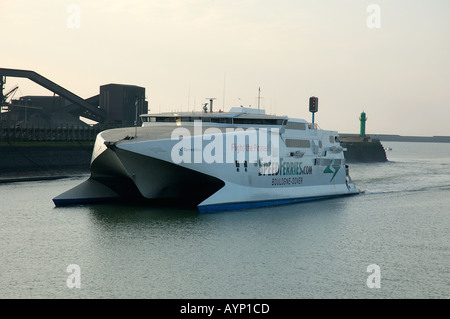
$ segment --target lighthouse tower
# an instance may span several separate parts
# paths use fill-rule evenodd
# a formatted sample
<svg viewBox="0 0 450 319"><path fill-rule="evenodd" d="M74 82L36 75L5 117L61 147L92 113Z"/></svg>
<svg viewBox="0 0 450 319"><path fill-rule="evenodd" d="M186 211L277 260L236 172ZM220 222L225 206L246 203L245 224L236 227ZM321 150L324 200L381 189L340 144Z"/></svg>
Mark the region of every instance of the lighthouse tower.
<svg viewBox="0 0 450 319"><path fill-rule="evenodd" d="M361 113L360 120L361 124L360 125L360 137L366 137L365 131L366 127L366 123L367 119L366 114L364 111Z"/></svg>

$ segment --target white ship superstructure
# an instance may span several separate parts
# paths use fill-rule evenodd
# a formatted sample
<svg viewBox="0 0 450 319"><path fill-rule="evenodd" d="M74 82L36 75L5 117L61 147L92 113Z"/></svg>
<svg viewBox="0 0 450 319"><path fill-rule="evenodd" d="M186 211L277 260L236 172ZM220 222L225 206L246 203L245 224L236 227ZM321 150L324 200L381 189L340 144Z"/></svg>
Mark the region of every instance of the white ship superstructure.
<svg viewBox="0 0 450 319"><path fill-rule="evenodd" d="M56 206L119 199L165 201L195 205L201 211L216 211L283 204L315 199L357 194L359 192L351 180L337 132L318 129L317 125L300 119L269 115L255 109L239 107L226 112L194 112L149 114L141 115L142 127L121 128L104 131L97 136L92 157L90 179L53 199Z"/></svg>

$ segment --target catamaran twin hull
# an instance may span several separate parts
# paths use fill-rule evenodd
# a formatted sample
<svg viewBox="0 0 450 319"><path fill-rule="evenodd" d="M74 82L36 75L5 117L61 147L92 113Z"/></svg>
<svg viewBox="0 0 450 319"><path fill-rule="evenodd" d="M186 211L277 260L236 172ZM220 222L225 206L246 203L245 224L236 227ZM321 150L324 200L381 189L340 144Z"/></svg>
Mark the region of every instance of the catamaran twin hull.
<svg viewBox="0 0 450 319"><path fill-rule="evenodd" d="M200 211L219 211L276 205L323 198L357 194L358 192L349 175L342 151L337 139L337 133L331 131L311 130L309 138L295 139L295 131L289 130L289 126L274 130L259 128L252 131L226 127L215 127L211 134L207 129L198 130L193 126L158 125L135 128L114 129L102 132L97 137L93 152L91 164L91 176L87 181L53 199L56 206L75 204L101 202L110 200L123 199L135 201L142 200L153 200L197 206ZM181 134L173 136L176 129L182 129ZM298 141L309 142L304 145ZM267 139L262 133L267 134Z"/></svg>

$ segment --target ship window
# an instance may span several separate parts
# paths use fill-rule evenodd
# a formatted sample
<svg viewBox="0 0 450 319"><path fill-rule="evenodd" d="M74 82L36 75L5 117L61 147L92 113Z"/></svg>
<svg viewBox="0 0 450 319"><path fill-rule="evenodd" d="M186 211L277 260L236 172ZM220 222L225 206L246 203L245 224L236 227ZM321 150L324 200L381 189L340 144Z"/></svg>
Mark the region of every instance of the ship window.
<svg viewBox="0 0 450 319"><path fill-rule="evenodd" d="M210 122L211 120L211 118L207 117L199 117L187 116L183 116L182 118L181 116L181 121L186 123L187 122L195 122L195 121Z"/></svg>
<svg viewBox="0 0 450 319"><path fill-rule="evenodd" d="M142 116L141 118L142 122L156 122L156 118L154 117Z"/></svg>
<svg viewBox="0 0 450 319"><path fill-rule="evenodd" d="M166 117L160 116L162 117L155 117L155 121L158 122L175 122L176 120L176 118L174 117Z"/></svg>
<svg viewBox="0 0 450 319"><path fill-rule="evenodd" d="M215 118L211 118L211 122L218 123L230 123L230 124L232 123L232 119L230 118L221 117L217 117Z"/></svg>
<svg viewBox="0 0 450 319"><path fill-rule="evenodd" d="M314 165L321 166L330 166L331 164L331 159L321 158L316 158L314 161ZM335 159L333 163L333 165L341 165L341 160L339 159Z"/></svg>
<svg viewBox="0 0 450 319"><path fill-rule="evenodd" d="M333 164L333 165L340 166L342 163L341 159L334 159Z"/></svg>
<svg viewBox="0 0 450 319"><path fill-rule="evenodd" d="M334 136L329 136L330 143L334 143L335 141L335 140Z"/></svg>
<svg viewBox="0 0 450 319"><path fill-rule="evenodd" d="M310 148L310 141L308 140L290 139L286 139L286 141L285 142L287 147L300 148Z"/></svg>
<svg viewBox="0 0 450 319"><path fill-rule="evenodd" d="M288 122L286 128L286 129L301 130L306 130L306 124L304 123L292 122Z"/></svg>
<svg viewBox="0 0 450 319"><path fill-rule="evenodd" d="M261 119L241 118L234 118L233 121L234 124L243 124L262 125L282 125L283 121L283 119Z"/></svg>

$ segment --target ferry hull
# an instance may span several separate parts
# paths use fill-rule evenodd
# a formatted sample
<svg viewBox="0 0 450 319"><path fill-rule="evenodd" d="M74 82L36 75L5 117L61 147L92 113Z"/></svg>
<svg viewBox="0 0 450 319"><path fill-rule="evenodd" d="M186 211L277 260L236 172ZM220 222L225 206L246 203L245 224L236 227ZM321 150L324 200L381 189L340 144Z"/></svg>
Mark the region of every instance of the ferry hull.
<svg viewBox="0 0 450 319"><path fill-rule="evenodd" d="M81 184L65 192L58 196L53 199L54 204L58 207L63 206L86 204L90 204L111 201L119 199L120 195L115 192L104 184L100 182L90 178Z"/></svg>
<svg viewBox="0 0 450 319"><path fill-rule="evenodd" d="M112 201L126 201L137 202L152 201L162 203L182 203L188 206L196 206L205 199L225 185L223 181L208 175L155 158L112 147L104 150L100 155L96 156L91 165L91 175L88 180L68 191L61 194L53 199L55 206L61 206L96 203Z"/></svg>
<svg viewBox="0 0 450 319"><path fill-rule="evenodd" d="M231 177L226 172L230 165L223 164L221 178L214 177L205 172L201 172L194 169L178 165L151 156L140 154L114 146L109 146L100 154L95 157L91 165L91 177L85 182L53 199L55 206L98 203L102 202L124 200L135 202L156 200L160 202L196 206L200 212L212 212L272 206L341 196L354 195L360 193L352 183L321 185L319 180L312 176L301 177L307 180L313 180L320 184L304 184L300 186L278 187L269 187L276 177L270 176L259 176L255 178L248 176L232 181L227 181L225 176Z"/></svg>

